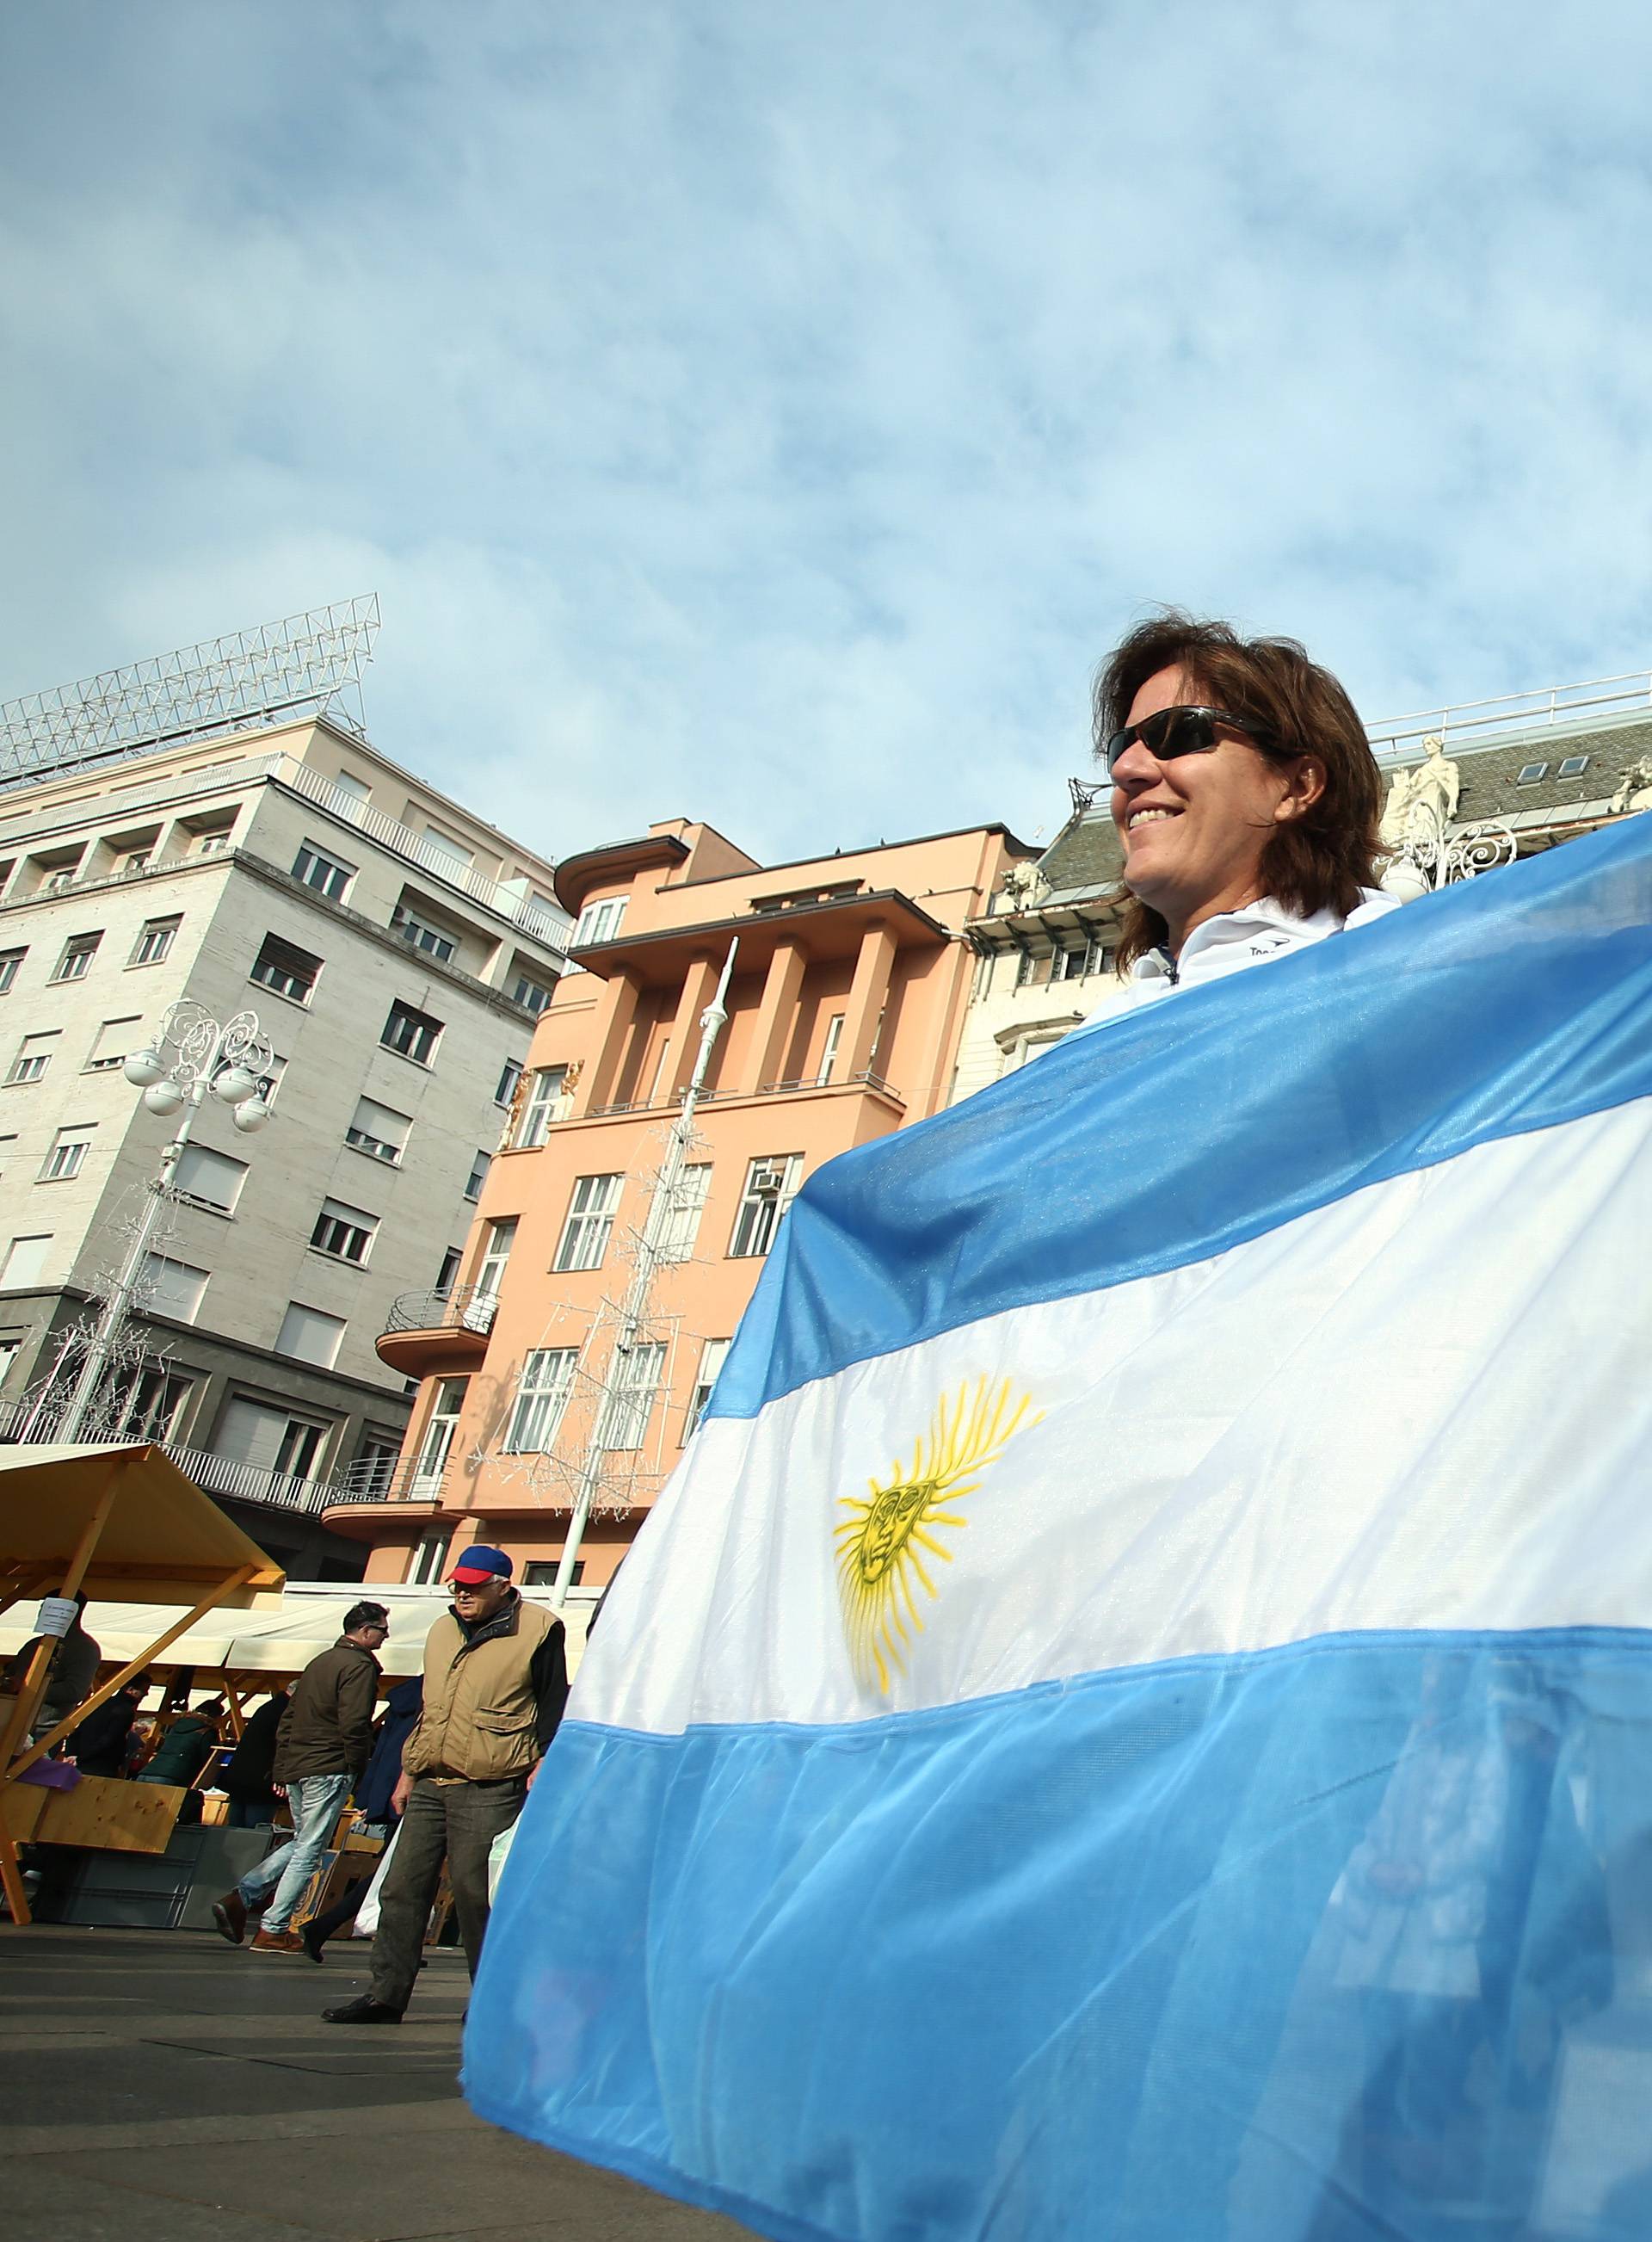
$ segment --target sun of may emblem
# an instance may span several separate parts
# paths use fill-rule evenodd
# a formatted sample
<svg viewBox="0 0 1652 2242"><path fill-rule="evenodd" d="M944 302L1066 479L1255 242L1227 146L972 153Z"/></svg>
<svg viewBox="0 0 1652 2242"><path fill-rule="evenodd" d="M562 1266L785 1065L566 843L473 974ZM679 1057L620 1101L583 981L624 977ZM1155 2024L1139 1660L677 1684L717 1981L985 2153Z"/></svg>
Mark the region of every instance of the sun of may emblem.
<svg viewBox="0 0 1652 2242"><path fill-rule="evenodd" d="M1017 1431L1037 1422L1029 1395L1014 1398L1011 1379L995 1385L984 1375L940 1399L928 1435L918 1438L909 1468L896 1458L885 1481L870 1480L870 1500L844 1497L839 1507L849 1515L835 1530L840 1594L852 1659L862 1684L888 1693L892 1668L905 1671L904 1648L923 1626L913 1589L914 1578L933 1601L939 1591L926 1568L926 1558L951 1563L953 1554L938 1537L937 1528L961 1529L968 1521L952 1507L971 1494Z"/></svg>

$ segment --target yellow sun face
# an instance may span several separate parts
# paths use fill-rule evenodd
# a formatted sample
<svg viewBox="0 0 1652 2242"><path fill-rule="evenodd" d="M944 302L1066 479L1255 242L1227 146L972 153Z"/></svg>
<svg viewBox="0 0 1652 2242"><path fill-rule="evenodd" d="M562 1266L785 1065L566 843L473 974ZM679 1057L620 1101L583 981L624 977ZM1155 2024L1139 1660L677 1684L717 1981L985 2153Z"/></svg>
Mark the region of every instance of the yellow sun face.
<svg viewBox="0 0 1652 2242"><path fill-rule="evenodd" d="M1016 1432L1033 1422L1030 1395L1015 1400L1009 1378L994 1386L987 1377L965 1382L939 1402L929 1433L916 1441L910 1467L896 1458L885 1481L872 1480L870 1500L846 1497L839 1505L850 1515L834 1530L840 1595L852 1659L861 1684L888 1693L892 1669L905 1671L904 1650L923 1625L913 1589L914 1580L933 1601L938 1593L924 1561L952 1561L953 1553L938 1536L937 1529L960 1529L969 1521L949 1507L972 1494Z"/></svg>

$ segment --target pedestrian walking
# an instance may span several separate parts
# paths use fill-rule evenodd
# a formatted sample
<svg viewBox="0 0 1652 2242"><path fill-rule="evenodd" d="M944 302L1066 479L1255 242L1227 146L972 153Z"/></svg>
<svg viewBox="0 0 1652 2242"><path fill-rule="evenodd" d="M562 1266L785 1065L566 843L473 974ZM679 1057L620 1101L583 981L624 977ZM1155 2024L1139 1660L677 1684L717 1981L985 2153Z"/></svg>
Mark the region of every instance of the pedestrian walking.
<svg viewBox="0 0 1652 2242"><path fill-rule="evenodd" d="M404 1815L396 1852L383 1884L369 1992L322 2013L327 2022L342 2024L398 2024L412 1992L428 1921L445 1858L467 1960L473 1978L489 1920L488 1862L492 1841L516 1822L568 1695L564 1628L556 1615L526 1601L512 1583L512 1561L498 1547L479 1544L465 1552L451 1579L454 1601L426 1638L423 1712L404 1749L402 1775L393 1801Z"/></svg>
<svg viewBox="0 0 1652 2242"><path fill-rule="evenodd" d="M398 1682L389 1693L367 1769L354 1795L354 1803L364 1823L389 1844L401 1817L393 1797L402 1773L403 1749L422 1708L422 1682L417 1676ZM305 1952L314 1963L322 1963L324 1944L348 1923L353 1923L365 1901L377 1864L370 1860L366 1871L328 1910L305 1922L298 1933Z"/></svg>
<svg viewBox="0 0 1652 2242"><path fill-rule="evenodd" d="M368 1760L380 1670L375 1652L389 1636L388 1613L381 1604L362 1601L350 1608L339 1641L311 1662L299 1677L279 1728L274 1768L277 1789L284 1789L292 1819L293 1839L270 1855L212 1906L213 1917L222 1935L232 1943L242 1943L250 1914L267 1899L264 1921L251 1942L252 1952L302 1956L303 1945L289 1923L349 1796Z"/></svg>

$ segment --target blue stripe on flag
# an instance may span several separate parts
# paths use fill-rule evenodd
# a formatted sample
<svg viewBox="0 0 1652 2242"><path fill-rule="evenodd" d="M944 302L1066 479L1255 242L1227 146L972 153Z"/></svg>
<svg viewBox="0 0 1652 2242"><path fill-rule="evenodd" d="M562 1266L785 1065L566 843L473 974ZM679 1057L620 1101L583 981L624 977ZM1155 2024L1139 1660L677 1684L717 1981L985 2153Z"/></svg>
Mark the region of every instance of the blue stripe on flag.
<svg viewBox="0 0 1652 2242"><path fill-rule="evenodd" d="M1123 2234L1140 2242L1328 2242L1348 2236L1626 2236L1652 2230L1645 1984L1615 1985L1613 1954L1652 1954L1652 1635L1562 1629L1508 1635L1361 1636L1122 1672L846 1728L706 1728L665 1739L566 1724L539 1777L495 1909L465 2043L465 2089L483 2116L797 2242L992 2242ZM1588 2084L1602 2062L1623 2081L1615 2094Z"/></svg>
<svg viewBox="0 0 1652 2242"><path fill-rule="evenodd" d="M793 1205L719 1379L707 1414L745 1418L805 1383L1017 1306L1072 1296L1199 1261L1366 1185L1441 1162L1488 1140L1526 1133L1652 1094L1652 816L1641 816L1513 868L1455 887L1356 932L1144 1010L1057 1047L1033 1064L936 1118L832 1162L809 1180Z"/></svg>

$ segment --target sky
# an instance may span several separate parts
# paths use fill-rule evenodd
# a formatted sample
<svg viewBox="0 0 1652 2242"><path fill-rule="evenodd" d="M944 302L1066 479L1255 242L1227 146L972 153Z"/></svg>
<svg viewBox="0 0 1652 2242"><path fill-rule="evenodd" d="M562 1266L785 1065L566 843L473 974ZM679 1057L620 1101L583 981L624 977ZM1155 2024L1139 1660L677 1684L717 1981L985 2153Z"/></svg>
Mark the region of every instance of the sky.
<svg viewBox="0 0 1652 2242"><path fill-rule="evenodd" d="M1047 839L1089 762L1089 679L1124 629L1165 601L1298 637L1343 678L1367 718L1649 668L1651 11L1626 5L1063 3L1063 0L449 0L57 1L0 13L0 698L368 591L384 611L364 704L374 744L548 855L563 856L679 815L706 819L768 862L990 820Z"/></svg>

